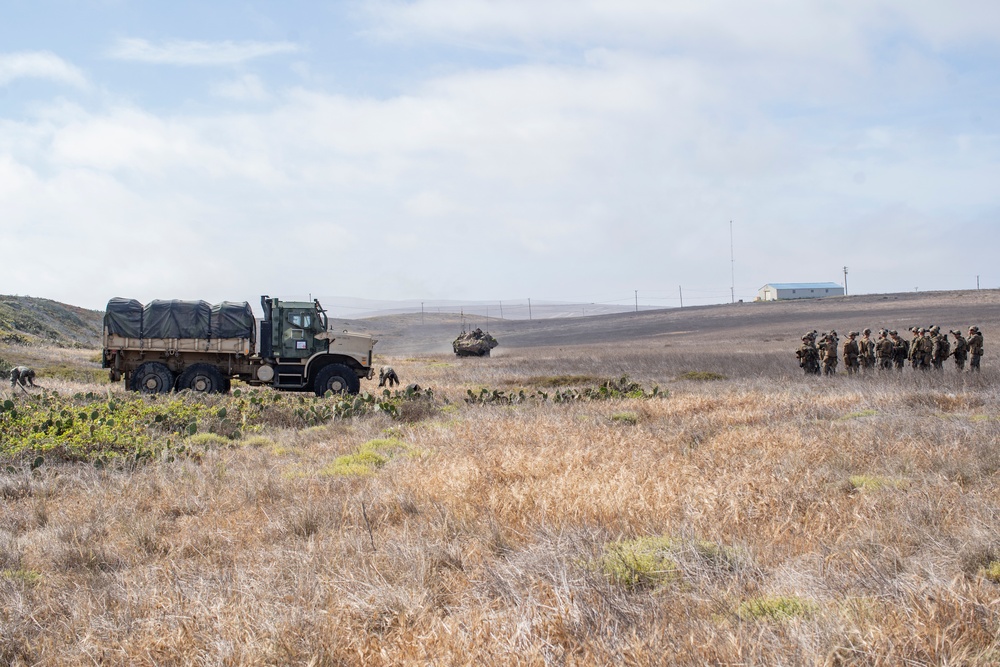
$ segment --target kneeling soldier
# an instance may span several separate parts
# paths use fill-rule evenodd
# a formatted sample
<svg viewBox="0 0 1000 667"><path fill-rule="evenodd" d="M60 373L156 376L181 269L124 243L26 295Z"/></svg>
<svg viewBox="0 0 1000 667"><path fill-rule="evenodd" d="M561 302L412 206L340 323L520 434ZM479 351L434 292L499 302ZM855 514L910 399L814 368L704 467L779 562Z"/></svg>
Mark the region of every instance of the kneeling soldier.
<svg viewBox="0 0 1000 667"><path fill-rule="evenodd" d="M392 387L400 384L398 376L392 367L382 367L379 374L380 380L378 386L380 387L387 386Z"/></svg>
<svg viewBox="0 0 1000 667"><path fill-rule="evenodd" d="M29 367L23 366L14 367L10 372L10 381L12 390L19 382L22 387L26 385L34 386L35 371Z"/></svg>

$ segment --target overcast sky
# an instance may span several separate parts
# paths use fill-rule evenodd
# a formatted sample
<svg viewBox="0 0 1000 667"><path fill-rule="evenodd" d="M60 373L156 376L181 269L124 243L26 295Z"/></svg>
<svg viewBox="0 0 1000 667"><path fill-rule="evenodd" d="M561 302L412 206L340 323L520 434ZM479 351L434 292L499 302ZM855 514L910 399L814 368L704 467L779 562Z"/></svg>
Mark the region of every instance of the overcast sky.
<svg viewBox="0 0 1000 667"><path fill-rule="evenodd" d="M736 298L750 299L765 282L842 281L845 264L851 293L971 288L1000 286L1000 116L1000 2L735 0L436 0L351 2L132 2L128 0L10 0L0 8L0 245L5 261L0 293L39 296L101 309L110 297L257 300L257 295L403 299L613 301L675 306L681 285L686 304L728 302L733 274Z"/></svg>

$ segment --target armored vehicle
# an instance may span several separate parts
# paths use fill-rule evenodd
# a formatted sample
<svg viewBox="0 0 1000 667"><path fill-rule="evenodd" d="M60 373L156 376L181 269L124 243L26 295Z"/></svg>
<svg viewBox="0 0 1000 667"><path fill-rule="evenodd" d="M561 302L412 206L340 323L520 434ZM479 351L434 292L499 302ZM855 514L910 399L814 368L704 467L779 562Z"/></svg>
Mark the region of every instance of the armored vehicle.
<svg viewBox="0 0 1000 667"><path fill-rule="evenodd" d="M262 295L261 304L264 315L257 338L257 324L248 302L225 302L213 305L203 301L153 301L146 305L132 299L114 298L108 304L104 320L102 365L109 370L112 383L123 379L129 389L144 393L160 393L185 389L204 393L228 392L233 378L253 386L267 385L279 390L312 391L321 396L328 392L357 394L360 389L360 380L373 377L372 352L376 340L365 334L331 331L327 315L317 299L312 302L282 301Z"/></svg>
<svg viewBox="0 0 1000 667"><path fill-rule="evenodd" d="M474 330L461 333L453 342L453 351L458 356L490 356L490 351L499 345L498 341L490 334L482 331L479 327Z"/></svg>

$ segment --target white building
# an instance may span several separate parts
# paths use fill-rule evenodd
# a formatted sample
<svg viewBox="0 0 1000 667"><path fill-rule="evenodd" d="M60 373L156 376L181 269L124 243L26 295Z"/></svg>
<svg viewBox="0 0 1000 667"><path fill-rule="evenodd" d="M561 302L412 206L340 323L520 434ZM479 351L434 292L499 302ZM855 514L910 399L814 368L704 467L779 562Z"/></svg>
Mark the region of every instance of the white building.
<svg viewBox="0 0 1000 667"><path fill-rule="evenodd" d="M816 298L844 295L844 287L834 282L823 282L821 283L769 283L760 288L757 299L763 301L795 299Z"/></svg>

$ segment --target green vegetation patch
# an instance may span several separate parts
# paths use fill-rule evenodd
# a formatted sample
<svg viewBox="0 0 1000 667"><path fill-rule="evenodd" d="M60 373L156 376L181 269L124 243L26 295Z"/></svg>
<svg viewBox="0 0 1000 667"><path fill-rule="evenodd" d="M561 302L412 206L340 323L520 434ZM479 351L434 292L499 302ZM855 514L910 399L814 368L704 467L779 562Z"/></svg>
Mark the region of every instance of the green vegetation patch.
<svg viewBox="0 0 1000 667"><path fill-rule="evenodd" d="M4 569L0 573L5 579L13 582L28 586L33 586L41 581L41 574L35 570L17 569Z"/></svg>
<svg viewBox="0 0 1000 667"><path fill-rule="evenodd" d="M687 371L677 376L676 380L701 381L718 381L727 379L725 375L713 372L701 371Z"/></svg>
<svg viewBox="0 0 1000 667"><path fill-rule="evenodd" d="M365 476L373 474L395 457L412 453L414 449L398 438L382 438L368 441L361 445L355 452L338 457L331 463L323 467L318 473L322 476Z"/></svg>
<svg viewBox="0 0 1000 667"><path fill-rule="evenodd" d="M663 398L669 395L655 386L652 390L647 392L640 384L632 381L626 375L617 380L606 380L595 386L578 389L566 389L550 393L539 390L528 394L523 389L516 392L482 388L478 394L469 389L465 399L466 403L477 405L486 405L490 404L509 405L530 402L546 402L550 400L554 403L562 403L632 398L637 399Z"/></svg>
<svg viewBox="0 0 1000 667"><path fill-rule="evenodd" d="M611 421L616 423L627 424L637 424L639 420L639 416L634 412L619 412L611 415Z"/></svg>
<svg viewBox="0 0 1000 667"><path fill-rule="evenodd" d="M848 420L868 417L877 415L879 411L872 409L868 409L849 413L841 417L840 420L844 421Z"/></svg>
<svg viewBox="0 0 1000 667"><path fill-rule="evenodd" d="M412 421L414 415L428 416L436 412L436 401L432 388L420 389L411 385L402 390L391 391L385 388L380 396L364 392L357 395L334 395L329 391L323 399L299 397L300 407L296 409L296 415L308 426L320 425L335 419L348 419L378 413L385 414L394 419ZM329 399L334 399L332 405Z"/></svg>
<svg viewBox="0 0 1000 667"><path fill-rule="evenodd" d="M651 536L624 541L618 541L607 544L602 555L596 563L596 568L613 582L632 590L646 588L654 588L676 580L680 577L680 570L671 553L676 544L670 537Z"/></svg>
<svg viewBox="0 0 1000 667"><path fill-rule="evenodd" d="M851 475L848 480L852 490L856 490L860 491L864 490L873 491L887 488L900 489L908 488L909 482L903 479L871 475Z"/></svg>
<svg viewBox="0 0 1000 667"><path fill-rule="evenodd" d="M1000 583L1000 560L992 560L981 570L982 576L995 583Z"/></svg>
<svg viewBox="0 0 1000 667"><path fill-rule="evenodd" d="M790 596L778 596L756 598L742 602L737 612L740 619L746 621L762 620L769 621L783 621L798 617L807 617L815 611L815 605L809 601Z"/></svg>
<svg viewBox="0 0 1000 667"><path fill-rule="evenodd" d="M223 447L231 445L232 441L229 439L214 433L197 433L185 440L189 445L204 448Z"/></svg>

